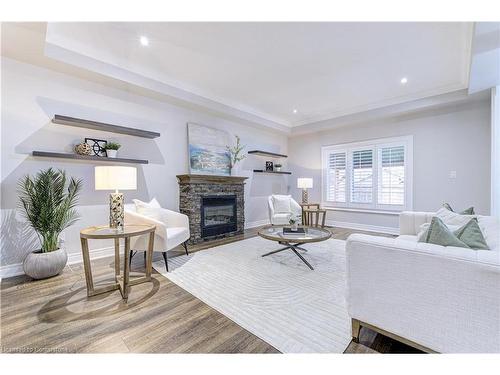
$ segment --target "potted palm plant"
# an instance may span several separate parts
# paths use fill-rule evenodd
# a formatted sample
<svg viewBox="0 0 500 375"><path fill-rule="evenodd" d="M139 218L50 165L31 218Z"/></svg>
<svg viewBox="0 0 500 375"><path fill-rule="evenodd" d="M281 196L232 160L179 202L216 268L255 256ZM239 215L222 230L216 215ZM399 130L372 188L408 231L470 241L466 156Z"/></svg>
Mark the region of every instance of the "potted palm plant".
<svg viewBox="0 0 500 375"><path fill-rule="evenodd" d="M67 184L65 171L50 169L40 171L34 178L28 175L19 181L18 188L21 212L39 237L41 248L28 254L23 263L23 267L26 274L35 279L42 279L57 275L64 269L67 261L67 255L65 249L60 246L59 236L63 230L76 222L79 216L75 208L78 200L78 196L82 186L82 181L71 178Z"/></svg>

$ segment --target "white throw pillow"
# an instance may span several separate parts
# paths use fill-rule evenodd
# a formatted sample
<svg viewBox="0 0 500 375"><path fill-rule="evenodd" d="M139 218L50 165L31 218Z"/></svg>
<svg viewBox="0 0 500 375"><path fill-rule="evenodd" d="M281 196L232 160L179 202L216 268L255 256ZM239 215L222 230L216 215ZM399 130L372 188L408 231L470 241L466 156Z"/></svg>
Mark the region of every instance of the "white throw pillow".
<svg viewBox="0 0 500 375"><path fill-rule="evenodd" d="M290 201L291 199L291 195L273 195L272 197L273 201L273 205L275 213L290 213L291 211L291 205Z"/></svg>
<svg viewBox="0 0 500 375"><path fill-rule="evenodd" d="M452 225L457 226L462 226L469 222L471 219L476 217L476 215L461 215L457 213L451 211L443 207L436 212L435 216L439 218L448 226Z"/></svg>
<svg viewBox="0 0 500 375"><path fill-rule="evenodd" d="M163 221L162 209L158 201L154 198L148 203L137 199L133 199L136 209L137 213L145 216L159 221Z"/></svg>

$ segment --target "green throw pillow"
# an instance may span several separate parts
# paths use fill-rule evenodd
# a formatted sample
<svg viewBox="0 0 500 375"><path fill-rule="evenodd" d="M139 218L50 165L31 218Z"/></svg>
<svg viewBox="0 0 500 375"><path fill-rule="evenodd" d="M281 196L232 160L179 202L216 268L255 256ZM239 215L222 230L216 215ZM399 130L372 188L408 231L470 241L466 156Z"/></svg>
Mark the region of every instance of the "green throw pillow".
<svg viewBox="0 0 500 375"><path fill-rule="evenodd" d="M454 232L457 238L466 244L471 248L477 250L490 250L486 242L478 223L477 219L471 219L469 222Z"/></svg>
<svg viewBox="0 0 500 375"><path fill-rule="evenodd" d="M430 243L443 246L451 246L469 248L469 246L461 240L444 224L442 220L437 217L433 217L430 224L426 234L422 237L420 241L423 242Z"/></svg>
<svg viewBox="0 0 500 375"><path fill-rule="evenodd" d="M474 207L470 207L466 209L459 213L461 215L473 215L475 214L474 209ZM455 212L452 208L450 204L444 202L443 207L449 210L450 211Z"/></svg>

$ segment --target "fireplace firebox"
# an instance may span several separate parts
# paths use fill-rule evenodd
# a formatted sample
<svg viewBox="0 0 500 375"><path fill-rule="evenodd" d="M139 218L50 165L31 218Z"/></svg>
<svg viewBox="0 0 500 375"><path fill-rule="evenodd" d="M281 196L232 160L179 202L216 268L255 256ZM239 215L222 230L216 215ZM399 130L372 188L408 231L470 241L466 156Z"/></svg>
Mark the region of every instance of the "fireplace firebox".
<svg viewBox="0 0 500 375"><path fill-rule="evenodd" d="M209 196L201 196L201 236L202 238L215 236L236 231L237 230L236 201L236 195L213 195Z"/></svg>

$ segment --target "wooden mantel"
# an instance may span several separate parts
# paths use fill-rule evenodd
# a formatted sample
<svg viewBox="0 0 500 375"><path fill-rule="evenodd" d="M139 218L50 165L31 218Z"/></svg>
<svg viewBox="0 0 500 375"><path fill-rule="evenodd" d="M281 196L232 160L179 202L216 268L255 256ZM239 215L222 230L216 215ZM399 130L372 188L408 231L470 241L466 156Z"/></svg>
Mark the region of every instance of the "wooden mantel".
<svg viewBox="0 0 500 375"><path fill-rule="evenodd" d="M190 174L184 174L182 175L178 175L176 176L178 180L179 184L233 184L231 185L238 184L244 184L244 182L248 177L235 176L217 175L212 175Z"/></svg>

